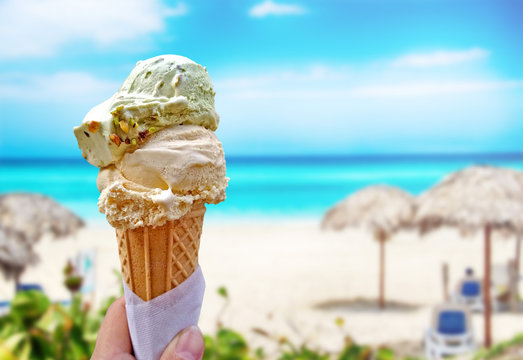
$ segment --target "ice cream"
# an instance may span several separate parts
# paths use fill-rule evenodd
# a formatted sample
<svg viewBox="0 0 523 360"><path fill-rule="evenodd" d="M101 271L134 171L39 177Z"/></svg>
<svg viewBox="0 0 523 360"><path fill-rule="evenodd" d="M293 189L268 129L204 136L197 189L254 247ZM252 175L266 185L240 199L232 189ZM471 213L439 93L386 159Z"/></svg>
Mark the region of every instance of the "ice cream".
<svg viewBox="0 0 523 360"><path fill-rule="evenodd" d="M148 135L169 126L184 124L198 125L213 131L218 127L219 117L214 108L214 90L209 76L205 68L185 57L174 55L162 55L143 61L139 61L118 91L112 97L98 105L88 112L80 126L74 128L74 132L83 155L87 161L96 166L103 167L112 164L122 157L124 153L132 151L146 139Z"/></svg>
<svg viewBox="0 0 523 360"><path fill-rule="evenodd" d="M217 203L224 200L227 183L224 155L221 144L213 132L200 126L190 125L179 125L169 127L150 136L147 142L131 153L125 153L121 160L100 170L97 183L100 191L99 207L106 215L108 221L114 228L134 228L146 225L163 225L166 221L175 220L187 213L195 202Z"/></svg>
<svg viewBox="0 0 523 360"><path fill-rule="evenodd" d="M196 270L199 244L206 203L216 204L224 200L228 181L222 145L214 133L220 120L214 109L214 91L210 78L205 68L184 57L172 55L164 55L138 62L115 95L91 109L74 132L83 155L91 164L100 167L97 183L100 194L98 205L116 231L123 278L128 288L143 300L148 301L178 286Z"/></svg>
<svg viewBox="0 0 523 360"><path fill-rule="evenodd" d="M214 91L210 78L205 68L185 57L174 55L163 55L143 61L139 61L118 91L109 99L94 107L85 117L80 126L74 128L74 132L83 155L90 163L101 168L97 183L100 191L99 210L107 215L108 222L115 228L130 229L145 226L161 226L166 222L178 219L188 212L195 202L216 203L225 200L225 190L228 180L225 176L225 163L223 150L220 142L214 134L220 119L214 108Z"/></svg>

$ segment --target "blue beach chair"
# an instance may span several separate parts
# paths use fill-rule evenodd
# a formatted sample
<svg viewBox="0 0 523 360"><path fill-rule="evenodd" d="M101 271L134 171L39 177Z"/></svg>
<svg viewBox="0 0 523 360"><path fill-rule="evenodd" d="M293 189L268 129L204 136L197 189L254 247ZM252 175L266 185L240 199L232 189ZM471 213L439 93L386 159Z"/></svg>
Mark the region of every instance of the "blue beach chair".
<svg viewBox="0 0 523 360"><path fill-rule="evenodd" d="M25 284L19 283L21 284L17 284L16 288L16 292L24 291L35 290L42 292L43 292L41 285L37 284L33 284L27 283L29 284Z"/></svg>
<svg viewBox="0 0 523 360"><path fill-rule="evenodd" d="M484 308L483 297L482 283L480 279L474 278L465 278L458 283L457 291L455 292L453 297L455 302L458 303L467 305L472 311L477 312L482 312Z"/></svg>
<svg viewBox="0 0 523 360"><path fill-rule="evenodd" d="M476 348L471 322L470 310L467 305L461 304L443 304L435 308L433 314L431 327L426 331L425 340L425 345L426 357L431 360L441 359L446 356L452 356L465 354L473 352Z"/></svg>

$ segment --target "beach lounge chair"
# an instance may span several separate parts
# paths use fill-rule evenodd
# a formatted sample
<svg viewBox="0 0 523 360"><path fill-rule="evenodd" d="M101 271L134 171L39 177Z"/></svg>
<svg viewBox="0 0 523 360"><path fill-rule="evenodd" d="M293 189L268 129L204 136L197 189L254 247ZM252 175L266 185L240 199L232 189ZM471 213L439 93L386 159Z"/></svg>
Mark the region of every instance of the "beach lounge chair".
<svg viewBox="0 0 523 360"><path fill-rule="evenodd" d="M431 360L441 359L446 356L452 356L465 354L473 352L476 347L471 322L470 310L468 306L463 304L443 304L434 308L431 327L426 331L425 338L425 345L426 357Z"/></svg>
<svg viewBox="0 0 523 360"><path fill-rule="evenodd" d="M484 308L484 305L482 293L482 281L477 278L467 277L460 281L458 284L456 291L453 296L454 302L467 305L473 311L478 312L482 312Z"/></svg>
<svg viewBox="0 0 523 360"><path fill-rule="evenodd" d="M38 284L30 284L32 283L25 284L19 283L21 284L17 284L16 289L17 292L24 291L32 290L36 290L42 292L43 292L43 288Z"/></svg>
<svg viewBox="0 0 523 360"><path fill-rule="evenodd" d="M505 264L495 264L492 266L491 285L491 292L493 300L493 307L494 311L507 311L510 307L510 303L513 297L517 297L518 278L516 274L514 280L511 276L510 263Z"/></svg>

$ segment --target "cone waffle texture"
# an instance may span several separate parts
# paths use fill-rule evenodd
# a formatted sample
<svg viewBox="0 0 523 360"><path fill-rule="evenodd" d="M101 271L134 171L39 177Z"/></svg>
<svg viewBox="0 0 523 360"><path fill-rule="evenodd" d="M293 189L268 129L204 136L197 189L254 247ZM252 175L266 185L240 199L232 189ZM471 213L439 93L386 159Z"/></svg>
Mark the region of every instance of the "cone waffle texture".
<svg viewBox="0 0 523 360"><path fill-rule="evenodd" d="M203 202L194 204L190 212L175 221L170 221L158 227L147 226L133 229L116 229L116 231L123 279L131 290L143 300L148 301L176 287L191 275L197 267L199 245L205 211L205 206Z"/></svg>

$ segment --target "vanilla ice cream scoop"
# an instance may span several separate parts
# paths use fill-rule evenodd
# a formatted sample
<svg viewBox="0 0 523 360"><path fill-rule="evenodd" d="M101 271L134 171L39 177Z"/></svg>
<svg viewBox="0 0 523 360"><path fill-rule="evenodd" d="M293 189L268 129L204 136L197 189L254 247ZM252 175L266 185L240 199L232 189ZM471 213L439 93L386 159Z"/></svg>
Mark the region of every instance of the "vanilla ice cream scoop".
<svg viewBox="0 0 523 360"><path fill-rule="evenodd" d="M74 132L83 155L89 163L99 167L103 167L116 163L125 153L134 151L152 134L166 127L182 124L189 125L198 125L213 131L218 127L219 117L214 108L214 90L209 76L205 68L185 57L174 55L162 55L138 62L119 90L112 97L93 108L85 117L81 125L74 128Z"/></svg>
<svg viewBox="0 0 523 360"><path fill-rule="evenodd" d="M224 200L228 179L225 175L226 170L224 154L221 143L213 132L200 126L188 125L178 125L167 128L151 136L146 143L134 152L125 154L116 164L100 169L97 184L101 194L98 205L101 212L105 213L109 223L115 228L131 228L153 224L158 226L168 221L179 218L189 211L192 204L197 201L203 201L207 203L217 203Z"/></svg>

